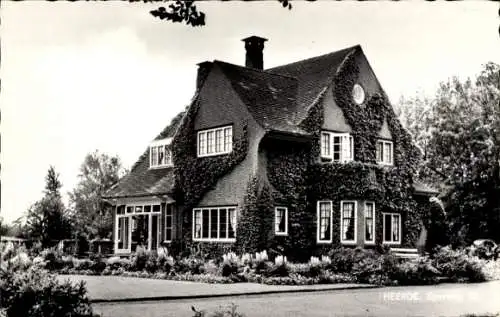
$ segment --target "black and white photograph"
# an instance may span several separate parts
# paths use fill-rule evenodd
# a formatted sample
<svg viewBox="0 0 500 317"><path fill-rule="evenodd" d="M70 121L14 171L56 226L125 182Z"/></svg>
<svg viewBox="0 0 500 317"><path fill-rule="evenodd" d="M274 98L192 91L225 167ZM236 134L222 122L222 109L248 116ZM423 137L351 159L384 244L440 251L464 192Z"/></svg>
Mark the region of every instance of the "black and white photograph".
<svg viewBox="0 0 500 317"><path fill-rule="evenodd" d="M493 1L354 1L303 0L228 1L189 0L41 1L1 1L0 178L0 317L211 317L390 316L500 317L500 26L500 3Z"/></svg>

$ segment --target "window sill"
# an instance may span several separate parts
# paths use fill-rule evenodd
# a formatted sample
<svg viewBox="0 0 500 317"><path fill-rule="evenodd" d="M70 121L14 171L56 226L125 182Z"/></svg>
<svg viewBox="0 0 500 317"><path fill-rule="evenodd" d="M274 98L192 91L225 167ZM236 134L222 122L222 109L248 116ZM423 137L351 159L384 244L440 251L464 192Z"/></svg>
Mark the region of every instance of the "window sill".
<svg viewBox="0 0 500 317"><path fill-rule="evenodd" d="M207 242L224 243L232 243L236 242L236 239L213 239L201 238L203 239L198 238L194 238L193 241L198 242Z"/></svg>
<svg viewBox="0 0 500 317"><path fill-rule="evenodd" d="M402 243L400 242L391 242L383 241L382 244L387 245L399 245Z"/></svg>
<svg viewBox="0 0 500 317"><path fill-rule="evenodd" d="M341 241L341 244L349 245L353 245L357 244L357 241L355 240L353 241Z"/></svg>
<svg viewBox="0 0 500 317"><path fill-rule="evenodd" d="M233 151L227 151L229 152L224 152L213 154L202 154L204 155L197 154L197 158L211 157L215 156L226 155L231 153Z"/></svg>
<svg viewBox="0 0 500 317"><path fill-rule="evenodd" d="M153 170L154 169L158 169L171 168L175 166L172 164L170 165L154 166L155 167L150 166L149 169Z"/></svg>
<svg viewBox="0 0 500 317"><path fill-rule="evenodd" d="M317 244L331 244L332 242L332 240L327 240L329 241L323 240L317 240Z"/></svg>
<svg viewBox="0 0 500 317"><path fill-rule="evenodd" d="M288 236L288 233L286 232L275 232L275 236Z"/></svg>

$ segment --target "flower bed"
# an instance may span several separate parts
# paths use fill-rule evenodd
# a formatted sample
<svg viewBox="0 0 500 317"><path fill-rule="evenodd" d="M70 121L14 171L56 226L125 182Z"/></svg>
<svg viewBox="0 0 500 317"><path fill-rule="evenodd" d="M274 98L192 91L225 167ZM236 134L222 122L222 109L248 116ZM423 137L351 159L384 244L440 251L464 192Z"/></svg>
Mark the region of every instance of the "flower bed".
<svg viewBox="0 0 500 317"><path fill-rule="evenodd" d="M300 285L350 283L365 283L381 285L409 285L436 284L443 280L455 282L478 282L500 278L500 262L482 260L463 251L452 250L448 248L442 248L431 257L422 257L412 260L400 260L389 254L380 254L373 250L357 249L332 249L327 255L319 257L311 257L307 263L289 263L286 257L278 256L271 260L266 251L250 254L238 255L230 252L217 259L207 260L197 256L190 256L186 258L173 258L164 251L149 252L139 248L137 252L129 258L112 257L107 259L98 257L91 259L77 259L70 256L64 256L52 250L44 251L36 261L43 262L46 268L61 274L110 275L214 283L226 283L249 282L277 285Z"/></svg>

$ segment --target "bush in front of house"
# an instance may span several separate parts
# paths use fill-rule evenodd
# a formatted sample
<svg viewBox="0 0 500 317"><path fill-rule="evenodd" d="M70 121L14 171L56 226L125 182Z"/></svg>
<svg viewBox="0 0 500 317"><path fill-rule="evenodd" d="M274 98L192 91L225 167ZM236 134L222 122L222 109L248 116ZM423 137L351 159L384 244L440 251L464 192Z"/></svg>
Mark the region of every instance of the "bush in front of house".
<svg viewBox="0 0 500 317"><path fill-rule="evenodd" d="M470 255L463 249L454 250L449 247L444 247L433 253L432 262L436 269L440 271L443 276L455 282L479 282L486 281L487 278L484 269L486 261L482 260L475 256Z"/></svg>
<svg viewBox="0 0 500 317"><path fill-rule="evenodd" d="M87 295L87 291L84 284L73 285L69 281L62 283L58 282L55 276L44 269L45 261L40 258L31 260L26 252L21 248L16 249L12 246L7 245L1 249L0 292L2 299L0 303L0 310L8 317L43 317L47 316L74 317L94 317L99 315L94 315ZM57 259L52 263L60 263ZM55 259L49 254L49 259Z"/></svg>

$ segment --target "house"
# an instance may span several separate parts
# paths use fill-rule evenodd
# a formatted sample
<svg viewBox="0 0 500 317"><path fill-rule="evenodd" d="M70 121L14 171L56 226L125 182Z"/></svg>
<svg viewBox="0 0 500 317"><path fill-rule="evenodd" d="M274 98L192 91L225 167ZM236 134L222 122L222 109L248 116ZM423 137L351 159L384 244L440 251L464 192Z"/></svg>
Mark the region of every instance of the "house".
<svg viewBox="0 0 500 317"><path fill-rule="evenodd" d="M194 246L213 251L235 250L252 252L266 248L277 248L290 255L300 257L329 248L341 246L373 247L379 245L398 247L414 247L419 237L423 211L435 191L414 179L420 153L398 120L360 45L274 68L264 69L264 38L252 36L243 40L246 51L246 63L244 67L216 60L198 63L196 90L191 104L170 123L150 144L129 173L109 190L104 198L114 206L114 250L116 254L130 254L140 245L153 250L164 244L175 244L184 248Z"/></svg>

